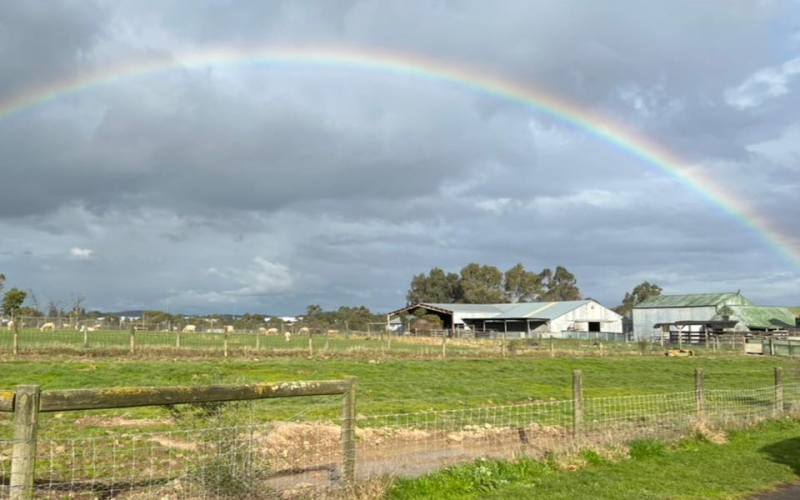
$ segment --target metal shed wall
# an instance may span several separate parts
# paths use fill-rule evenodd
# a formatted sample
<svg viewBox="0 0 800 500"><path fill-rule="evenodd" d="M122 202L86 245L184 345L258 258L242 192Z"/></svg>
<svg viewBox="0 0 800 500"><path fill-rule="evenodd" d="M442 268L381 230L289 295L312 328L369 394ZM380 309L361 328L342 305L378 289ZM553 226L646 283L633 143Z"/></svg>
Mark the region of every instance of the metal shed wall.
<svg viewBox="0 0 800 500"><path fill-rule="evenodd" d="M661 334L660 328L654 328L653 325L660 323L669 323L677 321L703 321L710 320L717 314L717 306L705 306L701 307L680 307L633 309L634 338L639 339L647 339Z"/></svg>

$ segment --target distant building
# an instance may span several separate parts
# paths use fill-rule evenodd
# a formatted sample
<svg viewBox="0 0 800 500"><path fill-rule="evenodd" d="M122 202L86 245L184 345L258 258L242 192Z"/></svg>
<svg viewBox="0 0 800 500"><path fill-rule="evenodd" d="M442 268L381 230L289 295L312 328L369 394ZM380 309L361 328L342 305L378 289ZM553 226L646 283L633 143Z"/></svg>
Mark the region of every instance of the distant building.
<svg viewBox="0 0 800 500"><path fill-rule="evenodd" d="M411 314L422 308L426 313L437 315L442 321L443 329L460 329L474 331L478 337L484 332L505 332L508 338L528 338L537 337L543 334L561 334L567 332L602 332L623 334L622 316L593 300L579 300L577 301L564 301L502 304L460 304L422 303L411 305L389 313L389 322L404 314Z"/></svg>
<svg viewBox="0 0 800 500"><path fill-rule="evenodd" d="M632 316L634 337L638 339L648 339L659 336L669 331L669 325L679 323L681 327L686 329L686 333L700 333L705 327L700 323L711 321L721 313L732 310L731 308L743 306L753 306L752 302L737 292L733 293L670 295L662 295L649 298L634 306Z"/></svg>

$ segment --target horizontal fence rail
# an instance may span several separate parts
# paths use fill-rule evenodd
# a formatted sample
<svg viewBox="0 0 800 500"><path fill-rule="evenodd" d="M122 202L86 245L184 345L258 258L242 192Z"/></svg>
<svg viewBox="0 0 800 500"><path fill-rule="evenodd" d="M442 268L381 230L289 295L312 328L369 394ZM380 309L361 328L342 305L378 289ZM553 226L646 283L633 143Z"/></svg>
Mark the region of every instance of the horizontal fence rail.
<svg viewBox="0 0 800 500"><path fill-rule="evenodd" d="M43 412L55 412L100 409L241 401L292 397L343 395L341 427L342 465L343 480L348 483L354 481L355 459L355 377L341 380L284 382L269 384L229 385L192 387L83 389L42 391L38 385L21 385L12 393L4 391L10 404L4 405L0 410L13 412L13 447L11 458L9 497L13 500L27 500L33 498L39 414Z"/></svg>

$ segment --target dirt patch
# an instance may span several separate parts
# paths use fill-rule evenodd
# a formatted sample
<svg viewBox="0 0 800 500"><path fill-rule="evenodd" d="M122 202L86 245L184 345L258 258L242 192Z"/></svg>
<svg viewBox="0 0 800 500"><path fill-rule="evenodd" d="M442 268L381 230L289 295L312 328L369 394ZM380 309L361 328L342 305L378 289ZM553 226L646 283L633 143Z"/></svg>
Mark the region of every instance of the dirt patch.
<svg viewBox="0 0 800 500"><path fill-rule="evenodd" d="M108 428L109 427L130 427L134 428L143 427L170 425L174 423L171 419L136 419L121 417L111 417L85 416L75 420L75 425L81 425Z"/></svg>

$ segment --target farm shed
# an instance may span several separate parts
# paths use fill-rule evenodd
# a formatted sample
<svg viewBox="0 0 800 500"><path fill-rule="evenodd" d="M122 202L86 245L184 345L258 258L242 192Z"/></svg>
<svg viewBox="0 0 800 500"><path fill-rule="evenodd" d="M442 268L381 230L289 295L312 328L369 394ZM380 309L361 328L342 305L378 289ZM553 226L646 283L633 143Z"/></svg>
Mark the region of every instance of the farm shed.
<svg viewBox="0 0 800 500"><path fill-rule="evenodd" d="M662 295L649 298L636 305L633 310L634 337L638 339L648 339L662 335L661 325L678 322L702 322L712 320L723 306L753 306L752 302L738 293L697 294L679 295ZM689 328L700 332L701 325L688 325Z"/></svg>
<svg viewBox="0 0 800 500"><path fill-rule="evenodd" d="M388 320L406 314L412 314L421 309L427 313L439 316L445 329L463 329L473 331L479 336L484 332L506 332L509 338L528 338L546 334L566 332L594 332L623 333L622 316L593 300L580 300L578 301L564 301L500 304L457 304L425 303L415 304L389 313Z"/></svg>
<svg viewBox="0 0 800 500"><path fill-rule="evenodd" d="M793 329L795 328L795 316L789 309L782 307L752 306L728 306L727 308L723 308L712 320L736 322L734 328L737 331L758 331L762 332L771 331Z"/></svg>

